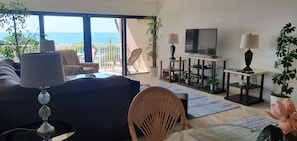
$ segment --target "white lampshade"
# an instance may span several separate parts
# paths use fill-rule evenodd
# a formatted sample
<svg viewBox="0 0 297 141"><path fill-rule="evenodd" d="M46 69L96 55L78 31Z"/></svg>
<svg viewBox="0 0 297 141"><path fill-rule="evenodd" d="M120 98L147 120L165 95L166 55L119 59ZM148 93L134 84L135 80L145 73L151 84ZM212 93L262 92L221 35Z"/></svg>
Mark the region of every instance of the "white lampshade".
<svg viewBox="0 0 297 141"><path fill-rule="evenodd" d="M171 33L173 34L169 34L168 39L168 43L171 44L178 44L178 34L177 34Z"/></svg>
<svg viewBox="0 0 297 141"><path fill-rule="evenodd" d="M241 39L240 48L258 48L259 40L259 36L257 35L247 34L243 34Z"/></svg>
<svg viewBox="0 0 297 141"><path fill-rule="evenodd" d="M55 52L55 44L53 40L41 40L40 43L40 52L45 53L50 53Z"/></svg>
<svg viewBox="0 0 297 141"><path fill-rule="evenodd" d="M31 53L27 54L23 54L21 57L21 86L31 88L37 88L53 86L61 84L65 82L64 75L64 73L61 59L61 55L58 53Z"/></svg>

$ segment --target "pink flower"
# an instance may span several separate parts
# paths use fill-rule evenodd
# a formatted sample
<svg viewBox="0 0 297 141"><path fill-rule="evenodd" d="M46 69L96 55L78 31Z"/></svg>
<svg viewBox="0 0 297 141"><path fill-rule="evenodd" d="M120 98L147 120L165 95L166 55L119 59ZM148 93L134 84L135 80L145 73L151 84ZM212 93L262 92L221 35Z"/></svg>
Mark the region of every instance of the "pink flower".
<svg viewBox="0 0 297 141"><path fill-rule="evenodd" d="M297 114L296 109L294 104L289 98L283 100L280 102L275 103L277 104L271 104L271 111L265 111L269 116L277 120L278 120L278 125L281 129L284 134L287 134L297 129Z"/></svg>

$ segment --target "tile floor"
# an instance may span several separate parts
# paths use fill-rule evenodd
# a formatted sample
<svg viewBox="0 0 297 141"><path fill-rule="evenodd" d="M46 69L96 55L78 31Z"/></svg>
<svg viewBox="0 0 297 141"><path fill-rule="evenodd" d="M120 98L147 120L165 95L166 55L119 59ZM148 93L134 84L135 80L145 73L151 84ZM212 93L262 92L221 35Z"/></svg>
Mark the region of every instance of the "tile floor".
<svg viewBox="0 0 297 141"><path fill-rule="evenodd" d="M264 110L268 110L270 109L269 102L266 101L262 103L255 104L250 106L246 106L229 101L225 100L224 98L226 93L222 93L214 95L203 92L193 89L179 85L175 83L171 83L171 84L184 89L190 89L207 96L220 100L233 103L234 104L236 104L240 106L240 108L238 108L219 113L206 116L189 120L193 127L196 128L214 125L219 124L223 124L228 122L255 115L267 117L269 118L264 111ZM149 73L144 74L130 75L126 77L133 79L138 80L143 84L154 84L163 83L167 83L169 82L162 81L157 77L151 77Z"/></svg>

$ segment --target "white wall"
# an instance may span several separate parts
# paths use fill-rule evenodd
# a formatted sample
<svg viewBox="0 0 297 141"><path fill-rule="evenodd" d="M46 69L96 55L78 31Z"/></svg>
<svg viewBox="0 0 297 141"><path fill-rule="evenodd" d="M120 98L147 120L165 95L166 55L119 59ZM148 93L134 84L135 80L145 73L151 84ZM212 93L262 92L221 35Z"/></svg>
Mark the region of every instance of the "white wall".
<svg viewBox="0 0 297 141"><path fill-rule="evenodd" d="M124 15L146 15L150 16L152 15L156 15L157 11L157 3L151 0L21 0L19 1L25 2L30 10L35 11L47 11L64 12L85 13L108 14L112 14L117 15L115 14ZM7 3L11 0L1 0L1 2Z"/></svg>
<svg viewBox="0 0 297 141"><path fill-rule="evenodd" d="M296 16L297 10L296 6L297 0L219 0L166 0L161 3L158 16L164 20L164 27L160 30L159 51L162 55L159 55L159 60L166 60L170 57L169 48L170 45L167 42L167 35L170 33L179 33L179 44L175 46L177 47L176 56L185 55L189 55L184 53L185 35L185 30L189 28L218 28L218 47L217 54L222 57L229 58L227 62L227 67L237 68L241 68L245 67L244 56L246 49L239 48L240 40L242 34L250 33L259 35L259 49L252 49L253 54L252 68L267 70L269 73L265 75L265 79L264 83L265 87L264 93L265 99L269 99L270 92L273 88L271 78L274 71L275 50L276 46L276 39L281 29L286 23L290 22L295 26L297 26L297 20ZM297 101L297 86L292 97L296 103ZM257 81L260 81L259 77Z"/></svg>

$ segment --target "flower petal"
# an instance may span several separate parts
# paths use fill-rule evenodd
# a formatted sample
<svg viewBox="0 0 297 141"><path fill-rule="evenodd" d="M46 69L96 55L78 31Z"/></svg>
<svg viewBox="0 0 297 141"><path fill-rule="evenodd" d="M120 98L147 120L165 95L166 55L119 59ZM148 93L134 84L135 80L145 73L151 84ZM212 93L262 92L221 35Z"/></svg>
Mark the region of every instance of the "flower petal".
<svg viewBox="0 0 297 141"><path fill-rule="evenodd" d="M273 118L274 118L278 120L282 119L285 117L279 112L278 108L279 109L278 105L280 104L274 103L276 104L271 104L271 112L270 113L272 114L268 114ZM271 116L272 115L274 116Z"/></svg>
<svg viewBox="0 0 297 141"><path fill-rule="evenodd" d="M296 130L297 128L297 121L293 119L289 119L288 122L288 123L292 128Z"/></svg>
<svg viewBox="0 0 297 141"><path fill-rule="evenodd" d="M297 120L297 112L296 111L294 112L290 115L291 120L292 119Z"/></svg>
<svg viewBox="0 0 297 141"><path fill-rule="evenodd" d="M276 117L273 113L269 111L265 111L270 117L275 119L278 120L280 119Z"/></svg>
<svg viewBox="0 0 297 141"><path fill-rule="evenodd" d="M287 98L283 100L282 103L287 106L288 105L292 105L294 109L296 109L293 101L288 98Z"/></svg>
<svg viewBox="0 0 297 141"><path fill-rule="evenodd" d="M286 134L291 133L289 132L296 130L290 126L289 122L278 122L279 126L278 124L279 128L281 128L281 130L282 130L284 134Z"/></svg>
<svg viewBox="0 0 297 141"><path fill-rule="evenodd" d="M286 117L287 115L287 110L285 105L281 102L277 102L276 105L276 106L273 112L276 112L273 114L280 115L283 117Z"/></svg>

